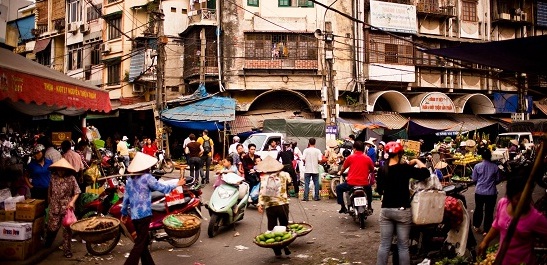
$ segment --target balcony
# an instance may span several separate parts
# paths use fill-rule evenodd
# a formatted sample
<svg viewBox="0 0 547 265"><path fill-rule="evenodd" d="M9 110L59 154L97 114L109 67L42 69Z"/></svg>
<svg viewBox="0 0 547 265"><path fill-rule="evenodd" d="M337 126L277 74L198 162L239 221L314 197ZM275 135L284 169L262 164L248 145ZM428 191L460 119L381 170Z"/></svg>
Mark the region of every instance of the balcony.
<svg viewBox="0 0 547 265"><path fill-rule="evenodd" d="M492 13L492 23L503 24L516 24L521 25L532 24L532 18L530 14L525 12L518 12L512 11L514 12L507 11L509 12Z"/></svg>
<svg viewBox="0 0 547 265"><path fill-rule="evenodd" d="M199 78L200 72L200 61L199 63L200 58L198 56L190 57L184 60L183 79L188 79ZM206 77L214 76L217 77L218 75L218 65L216 56L206 56L205 59L204 73Z"/></svg>
<svg viewBox="0 0 547 265"><path fill-rule="evenodd" d="M418 15L426 16L431 17L443 18L456 17L456 7L454 6L440 6L432 4L420 2L417 6L417 11Z"/></svg>
<svg viewBox="0 0 547 265"><path fill-rule="evenodd" d="M217 16L216 11L217 10L213 9L202 8L197 10L191 11L188 12L189 22L189 26L199 25L212 26L216 26L217 24Z"/></svg>
<svg viewBox="0 0 547 265"><path fill-rule="evenodd" d="M244 69L263 69L274 70L278 69L287 70L318 70L318 60L289 59L246 59Z"/></svg>

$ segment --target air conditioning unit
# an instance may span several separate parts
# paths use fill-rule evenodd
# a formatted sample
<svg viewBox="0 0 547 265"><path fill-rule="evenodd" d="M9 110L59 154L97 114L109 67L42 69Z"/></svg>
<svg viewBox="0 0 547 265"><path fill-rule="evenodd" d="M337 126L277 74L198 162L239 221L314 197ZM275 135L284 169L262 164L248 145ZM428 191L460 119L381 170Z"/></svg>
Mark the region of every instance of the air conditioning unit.
<svg viewBox="0 0 547 265"><path fill-rule="evenodd" d="M107 43L102 43L100 47L100 51L103 53L109 53L111 50L111 48L109 44Z"/></svg>
<svg viewBox="0 0 547 265"><path fill-rule="evenodd" d="M71 22L73 23L69 23L68 26L67 31L70 32L76 32L78 30L78 26L76 22Z"/></svg>
<svg viewBox="0 0 547 265"><path fill-rule="evenodd" d="M80 25L80 32L85 33L89 32L90 31L90 27L89 24L85 23L84 23Z"/></svg>

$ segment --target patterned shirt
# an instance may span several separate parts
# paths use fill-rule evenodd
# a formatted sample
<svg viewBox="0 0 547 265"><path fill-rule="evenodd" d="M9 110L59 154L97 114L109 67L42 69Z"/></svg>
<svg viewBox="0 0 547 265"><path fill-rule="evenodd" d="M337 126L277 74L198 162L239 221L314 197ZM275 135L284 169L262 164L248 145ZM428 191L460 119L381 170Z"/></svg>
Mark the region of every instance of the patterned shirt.
<svg viewBox="0 0 547 265"><path fill-rule="evenodd" d="M265 174L261 175L260 190L258 205L266 207L288 204L287 189L287 184L291 182L291 178L289 174L285 172L279 172L277 173Z"/></svg>
<svg viewBox="0 0 547 265"><path fill-rule="evenodd" d="M177 187L174 185L168 185L158 182L150 173L146 173L140 176L128 178L127 181L124 194L121 212L123 216L128 216L128 208L129 208L132 221L133 220L138 220L152 215L151 204L151 191L157 191L167 194Z"/></svg>
<svg viewBox="0 0 547 265"><path fill-rule="evenodd" d="M69 203L72 199L74 195L82 193L74 176L61 177L54 173L53 172L51 179L50 188L49 203L49 210L51 214L64 214Z"/></svg>

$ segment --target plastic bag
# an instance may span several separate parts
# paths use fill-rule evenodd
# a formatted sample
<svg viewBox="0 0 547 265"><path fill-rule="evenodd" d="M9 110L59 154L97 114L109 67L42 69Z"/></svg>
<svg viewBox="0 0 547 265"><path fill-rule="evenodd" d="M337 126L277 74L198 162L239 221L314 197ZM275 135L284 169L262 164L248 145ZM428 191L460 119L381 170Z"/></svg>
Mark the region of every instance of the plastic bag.
<svg viewBox="0 0 547 265"><path fill-rule="evenodd" d="M77 219L75 215L73 210L71 209L67 209L65 215L63 219L62 224L65 227L71 227L69 226L77 221Z"/></svg>

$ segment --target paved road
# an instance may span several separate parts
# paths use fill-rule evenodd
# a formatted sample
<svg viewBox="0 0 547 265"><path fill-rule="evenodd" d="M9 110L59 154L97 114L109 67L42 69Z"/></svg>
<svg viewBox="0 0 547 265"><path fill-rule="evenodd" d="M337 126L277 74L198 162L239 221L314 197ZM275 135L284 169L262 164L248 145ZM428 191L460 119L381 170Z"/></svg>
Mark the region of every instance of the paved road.
<svg viewBox="0 0 547 265"><path fill-rule="evenodd" d="M325 199L315 202L303 202L291 198L290 207L290 219L296 221L306 221L313 225L314 230L306 236L298 238L290 246L292 253L289 258L275 259L272 250L258 247L252 243L252 239L261 232L266 230L266 217L258 213L254 207L249 207L243 220L234 227L228 227L222 230L220 234L214 238L208 238L206 231L209 217L208 213L204 212L205 219L199 240L189 248L179 249L173 249L168 243L162 242L153 243L151 250L156 264L169 264L175 262L179 264L242 264L375 264L379 238L378 214L380 207L380 201L373 201L374 214L367 221L367 229L360 230L357 224L347 215L337 214L338 206L333 199ZM63 258L61 250L56 250L44 259L40 264L54 264L58 265L79 264L122 264L132 247L132 243L122 236L122 240L111 254L99 257L88 255L82 242L73 242L74 257L70 259ZM473 187L466 192L470 215L474 207ZM209 185L203 189L203 200L207 201L213 188ZM505 193L505 183L501 183L498 188L501 194ZM541 196L543 191L537 188L534 194L534 198ZM167 177L176 177L175 173Z"/></svg>

